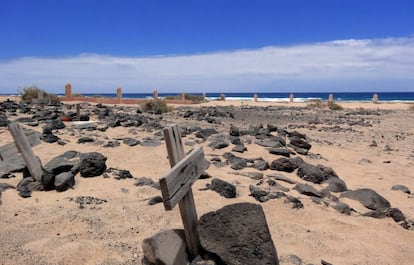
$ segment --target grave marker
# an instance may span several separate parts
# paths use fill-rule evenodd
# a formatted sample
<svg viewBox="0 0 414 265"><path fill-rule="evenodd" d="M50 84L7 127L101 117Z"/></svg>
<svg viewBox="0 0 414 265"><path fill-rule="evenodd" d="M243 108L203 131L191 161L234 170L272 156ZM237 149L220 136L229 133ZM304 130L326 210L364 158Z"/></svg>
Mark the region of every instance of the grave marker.
<svg viewBox="0 0 414 265"><path fill-rule="evenodd" d="M204 158L204 153L202 147L198 147L191 151L188 155L184 157L184 150L178 126L176 125L164 129L164 135L167 147L168 157L172 169L160 179L160 184L165 210L172 210L178 202L183 224L187 248L191 258L195 258L198 254L199 238L196 229L198 220L191 186L200 176L208 166L208 162Z"/></svg>
<svg viewBox="0 0 414 265"><path fill-rule="evenodd" d="M25 135L23 130L18 123L10 123L8 126L10 132L13 137L15 143L17 148L22 155L24 160L31 175L38 182L42 183L43 171L41 163L32 151L31 146L28 140Z"/></svg>

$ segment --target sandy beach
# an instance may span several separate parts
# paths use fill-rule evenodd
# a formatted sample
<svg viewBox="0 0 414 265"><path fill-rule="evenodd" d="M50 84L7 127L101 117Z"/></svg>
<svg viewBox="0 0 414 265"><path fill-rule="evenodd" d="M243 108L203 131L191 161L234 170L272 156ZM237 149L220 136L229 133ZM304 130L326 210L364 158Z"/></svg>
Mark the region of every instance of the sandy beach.
<svg viewBox="0 0 414 265"><path fill-rule="evenodd" d="M384 103L338 102L345 110L336 111L307 107L307 103L277 103L245 101L211 101L195 105L172 105L173 111L161 115L137 113L137 105L109 105L114 112L139 115L150 122L139 125L109 127L104 131L72 128L73 122L65 122L66 128L53 131L65 144L43 142L32 149L44 164L66 151L97 152L107 157L106 167L128 170L134 178L116 179L112 175L87 178L76 175L74 188L63 191L33 191L30 198L22 198L15 189L6 189L1 193L0 218L0 264L140 264L143 257L142 241L158 232L182 227L178 208L166 212L162 204L149 205L148 200L162 193L153 187L135 185L138 178L145 177L157 182L170 168L161 128L175 124L187 128L188 134L183 137L185 152L201 144L208 161L219 158L224 162L223 154L229 152L246 159L259 157L270 163L282 156L269 153L268 149L256 143L257 137L250 135L239 136L247 150L243 153L232 152L233 144L221 149L210 148L211 136L205 139L196 137L196 128L214 128L219 134L228 135L232 125L243 131L250 128L271 125L289 132L295 131L306 135L306 141L312 146L307 155L296 153L290 157L301 157L305 162L332 168L350 190L368 188L374 190L402 212L407 220L414 220L414 195L391 189L396 185L405 185L412 193L414 189L414 111L405 103ZM361 216L370 210L357 201L347 198L339 199L353 208L349 216L333 209L334 201L325 204L323 199L318 203L311 197L293 190L294 185L281 181L276 182L288 189L286 193L299 199L304 207L296 210L282 198L260 202L250 195L249 186L266 187L267 175L277 173L301 183L306 183L318 190L325 188L326 184L316 184L304 181L294 172L282 172L269 169L264 170L263 185L257 180L237 174L229 165L217 166L213 162L205 172L213 178L218 178L235 185L237 189L237 198L228 199L211 190L203 190L212 178L198 180L193 186L196 207L199 216L227 205L239 202L257 203L263 207L268 225L279 256L280 264L321 264L321 260L334 264L412 264L414 260L414 230L406 229L389 217L377 218ZM83 105L81 111L100 126L104 125L95 112L96 104ZM194 116L185 117L184 113L198 113L206 109L215 109L216 116L209 115L211 120ZM0 127L0 147L13 141L7 127ZM15 177L0 179L0 183L6 183L16 187L24 174L16 171ZM4 112L11 122L31 114ZM22 127L41 132L47 121L40 121L38 127L22 123ZM140 144L130 147L121 140L127 137L138 139ZM79 200L88 196L99 199L82 205ZM238 173L259 172L254 167L239 169ZM78 143L78 139L85 136L93 138L94 142ZM0 103L8 98L17 101L17 97L1 97ZM104 145L118 140L119 146ZM74 111L62 106L64 112ZM232 115L220 115L216 113L231 113ZM295 262L295 255L302 263ZM338 198L341 193L332 193Z"/></svg>

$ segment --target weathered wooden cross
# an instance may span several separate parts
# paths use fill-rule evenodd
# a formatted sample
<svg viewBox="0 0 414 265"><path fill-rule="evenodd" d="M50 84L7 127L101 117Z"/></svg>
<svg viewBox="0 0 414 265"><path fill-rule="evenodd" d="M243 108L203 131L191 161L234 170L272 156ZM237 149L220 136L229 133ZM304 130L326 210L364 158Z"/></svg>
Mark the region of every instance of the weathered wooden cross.
<svg viewBox="0 0 414 265"><path fill-rule="evenodd" d="M196 229L198 221L192 190L192 185L208 167L208 163L204 158L204 153L202 147L198 147L194 149L186 156L185 155L180 133L177 125L175 125L164 129L164 133L171 170L160 179L160 184L165 210L172 210L178 202L183 225L187 248L192 259L198 255L199 238Z"/></svg>
<svg viewBox="0 0 414 265"><path fill-rule="evenodd" d="M41 163L35 155L31 148L31 145L23 130L18 123L10 123L8 126L10 132L13 137L15 145L16 145L17 149L21 154L26 163L28 169L32 177L37 181L42 183L43 171Z"/></svg>

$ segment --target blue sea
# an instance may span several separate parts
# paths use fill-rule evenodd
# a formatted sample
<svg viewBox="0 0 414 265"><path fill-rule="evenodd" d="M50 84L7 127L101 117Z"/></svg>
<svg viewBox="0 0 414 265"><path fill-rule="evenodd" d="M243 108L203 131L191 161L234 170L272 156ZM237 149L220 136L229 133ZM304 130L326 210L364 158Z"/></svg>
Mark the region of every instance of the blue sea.
<svg viewBox="0 0 414 265"><path fill-rule="evenodd" d="M290 93L245 93L247 92L236 93L206 93L206 100L220 100L221 94L225 94L225 99L229 101L233 100L244 101L253 101L254 94L257 94L258 101L289 102ZM333 95L334 101L345 102L350 102L354 101L361 102L372 102L374 92L334 92ZM414 102L414 92L376 92L379 102ZM315 99L328 100L329 94L332 93L322 92L299 92L294 94L294 102L304 102ZM146 98L150 99L154 95L151 93L123 93L123 98ZM83 96L88 96L90 97L100 95L98 96L113 98L117 97L115 93L82 93ZM159 93L159 97L162 98L168 96L177 96L181 93ZM201 96L203 93L190 93L188 94Z"/></svg>
<svg viewBox="0 0 414 265"><path fill-rule="evenodd" d="M253 101L254 94L257 94L258 100L259 101L289 102L290 93L248 93L242 92L244 93L206 93L206 100L219 100L222 94L224 94L226 100ZM374 92L334 92L333 95L334 101L347 102L351 101L366 102L371 102L373 97ZM379 102L414 102L414 92L377 92ZM332 93L318 92L309 92L303 93L294 93L294 102L304 102L315 99L328 100L329 94ZM153 94L151 93L123 93L123 98L152 98ZM159 97L162 98L168 96L174 96L181 95L178 93L159 93ZM115 93L111 94L99 94L100 96L107 97L116 97ZM190 93L188 94L201 96L203 93ZM85 96L89 96L98 95L95 93L93 94L82 94Z"/></svg>

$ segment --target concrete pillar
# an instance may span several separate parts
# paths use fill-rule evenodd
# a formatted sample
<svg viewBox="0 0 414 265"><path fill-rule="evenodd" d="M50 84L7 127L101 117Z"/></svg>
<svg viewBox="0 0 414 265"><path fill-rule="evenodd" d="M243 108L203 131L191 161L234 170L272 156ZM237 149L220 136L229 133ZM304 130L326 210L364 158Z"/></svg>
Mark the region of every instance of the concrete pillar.
<svg viewBox="0 0 414 265"><path fill-rule="evenodd" d="M182 92L181 95L181 99L184 104L185 101L185 92Z"/></svg>
<svg viewBox="0 0 414 265"><path fill-rule="evenodd" d="M294 101L294 94L292 93L290 93L289 100L290 103L293 103Z"/></svg>
<svg viewBox="0 0 414 265"><path fill-rule="evenodd" d="M333 103L333 95L334 94L330 93L328 99L328 103Z"/></svg>
<svg viewBox="0 0 414 265"><path fill-rule="evenodd" d="M220 100L225 101L225 94L220 94Z"/></svg>
<svg viewBox="0 0 414 265"><path fill-rule="evenodd" d="M118 102L121 103L122 103L122 88L118 87L116 91L117 95Z"/></svg>
<svg viewBox="0 0 414 265"><path fill-rule="evenodd" d="M70 83L67 83L65 86L65 95L67 98L71 98L72 96L72 88Z"/></svg>
<svg viewBox="0 0 414 265"><path fill-rule="evenodd" d="M374 104L377 104L378 102L378 95L379 94L375 93L374 92L372 100Z"/></svg>
<svg viewBox="0 0 414 265"><path fill-rule="evenodd" d="M254 94L254 102L257 102L258 101L258 97L257 94Z"/></svg>
<svg viewBox="0 0 414 265"><path fill-rule="evenodd" d="M204 92L203 91L202 96L203 101L207 100L206 99L206 93Z"/></svg>
<svg viewBox="0 0 414 265"><path fill-rule="evenodd" d="M153 92L153 99L156 100L158 99L158 90L155 88Z"/></svg>

